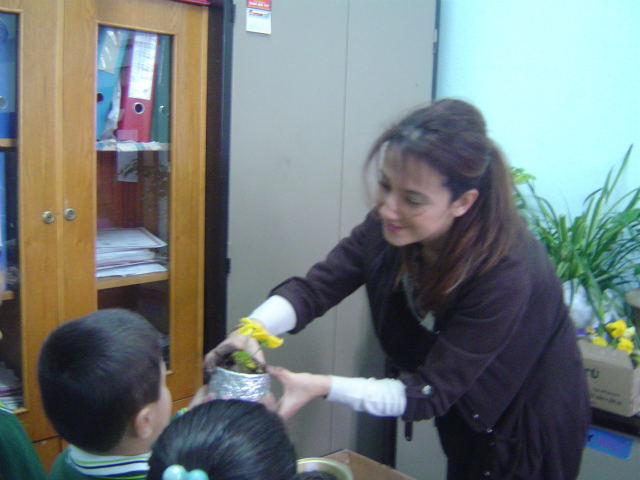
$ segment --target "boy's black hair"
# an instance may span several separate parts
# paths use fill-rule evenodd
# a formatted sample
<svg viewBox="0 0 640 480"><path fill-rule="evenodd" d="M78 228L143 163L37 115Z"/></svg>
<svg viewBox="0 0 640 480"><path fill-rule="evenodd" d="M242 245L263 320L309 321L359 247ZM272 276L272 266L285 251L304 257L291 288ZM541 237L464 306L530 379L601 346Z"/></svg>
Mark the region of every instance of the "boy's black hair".
<svg viewBox="0 0 640 480"><path fill-rule="evenodd" d="M159 399L161 367L162 356L159 333L148 321L138 314L124 309L104 309L64 323L51 332L41 348L38 366L38 377L45 413L61 437L71 444L87 451L100 454L109 451L121 440L129 423L142 407Z"/></svg>
<svg viewBox="0 0 640 480"><path fill-rule="evenodd" d="M172 421L153 445L147 480L161 480L165 469L172 465L181 465L188 471L200 469L206 472L210 479L223 480L292 480L296 478L296 452L281 418L261 404L240 400L214 400L198 406Z"/></svg>

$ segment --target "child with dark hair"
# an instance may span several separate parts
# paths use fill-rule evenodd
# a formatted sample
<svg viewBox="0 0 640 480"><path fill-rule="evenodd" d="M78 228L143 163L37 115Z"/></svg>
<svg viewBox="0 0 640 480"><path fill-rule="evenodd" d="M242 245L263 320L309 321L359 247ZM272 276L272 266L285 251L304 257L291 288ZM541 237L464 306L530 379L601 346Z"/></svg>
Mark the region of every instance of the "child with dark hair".
<svg viewBox="0 0 640 480"><path fill-rule="evenodd" d="M121 309L104 309L65 323L52 331L42 346L38 367L38 376L45 413L57 431L70 445L58 458L52 468L50 479L74 479L111 478L144 479L147 473L151 446L169 422L171 415L171 395L165 383L166 369L162 358L159 334L152 325L136 313Z"/></svg>
<svg viewBox="0 0 640 480"><path fill-rule="evenodd" d="M286 432L284 424L280 417L261 404L239 400L214 400L197 407L171 422L154 444L149 464L148 480L192 478L216 480L296 480L296 454L295 449Z"/></svg>

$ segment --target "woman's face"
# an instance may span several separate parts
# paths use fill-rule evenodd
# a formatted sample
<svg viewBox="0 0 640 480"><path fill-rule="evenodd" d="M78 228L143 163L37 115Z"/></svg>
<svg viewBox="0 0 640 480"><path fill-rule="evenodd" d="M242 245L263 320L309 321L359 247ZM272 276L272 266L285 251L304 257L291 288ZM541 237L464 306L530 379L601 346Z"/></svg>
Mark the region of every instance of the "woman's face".
<svg viewBox="0 0 640 480"><path fill-rule="evenodd" d="M476 190L467 191L455 201L451 202L451 193L445 185L446 179L437 171L418 159L409 157L404 162L391 151L387 151L379 176L377 196L379 214L383 221L383 235L390 244L399 247L419 242L429 246L437 246L449 230L456 218L464 214L474 202L478 194Z"/></svg>

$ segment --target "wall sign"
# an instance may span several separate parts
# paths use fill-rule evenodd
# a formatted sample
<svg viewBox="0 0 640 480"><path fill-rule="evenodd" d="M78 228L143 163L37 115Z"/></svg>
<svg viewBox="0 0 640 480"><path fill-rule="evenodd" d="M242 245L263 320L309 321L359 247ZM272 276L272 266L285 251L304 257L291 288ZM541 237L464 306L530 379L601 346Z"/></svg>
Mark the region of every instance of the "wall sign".
<svg viewBox="0 0 640 480"><path fill-rule="evenodd" d="M247 0L246 27L246 31L267 34L271 34L271 0Z"/></svg>

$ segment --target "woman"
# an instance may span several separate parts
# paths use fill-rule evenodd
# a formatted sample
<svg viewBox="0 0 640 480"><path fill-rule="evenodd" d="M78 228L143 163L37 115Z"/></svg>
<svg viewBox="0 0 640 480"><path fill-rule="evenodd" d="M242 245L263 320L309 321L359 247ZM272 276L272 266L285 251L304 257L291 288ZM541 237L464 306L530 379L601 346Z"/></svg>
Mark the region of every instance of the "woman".
<svg viewBox="0 0 640 480"><path fill-rule="evenodd" d="M510 171L497 147L487 135L484 119L477 109L461 100L445 99L415 111L383 133L373 145L366 166L378 168L377 207L319 263L313 266L304 278L294 277L274 288L269 299L250 315L273 334L295 333L365 284L376 334L387 356L402 372L399 379L372 380L294 373L272 366L270 370L286 387L277 407L285 419L311 399L321 395L376 415L397 415L408 421L435 418L441 442L448 459L448 479L506 478L521 479L576 479L590 419L587 388L572 322L563 301L560 283L544 248L527 229L514 205ZM238 348L246 340L233 333L207 360L229 348Z"/></svg>

